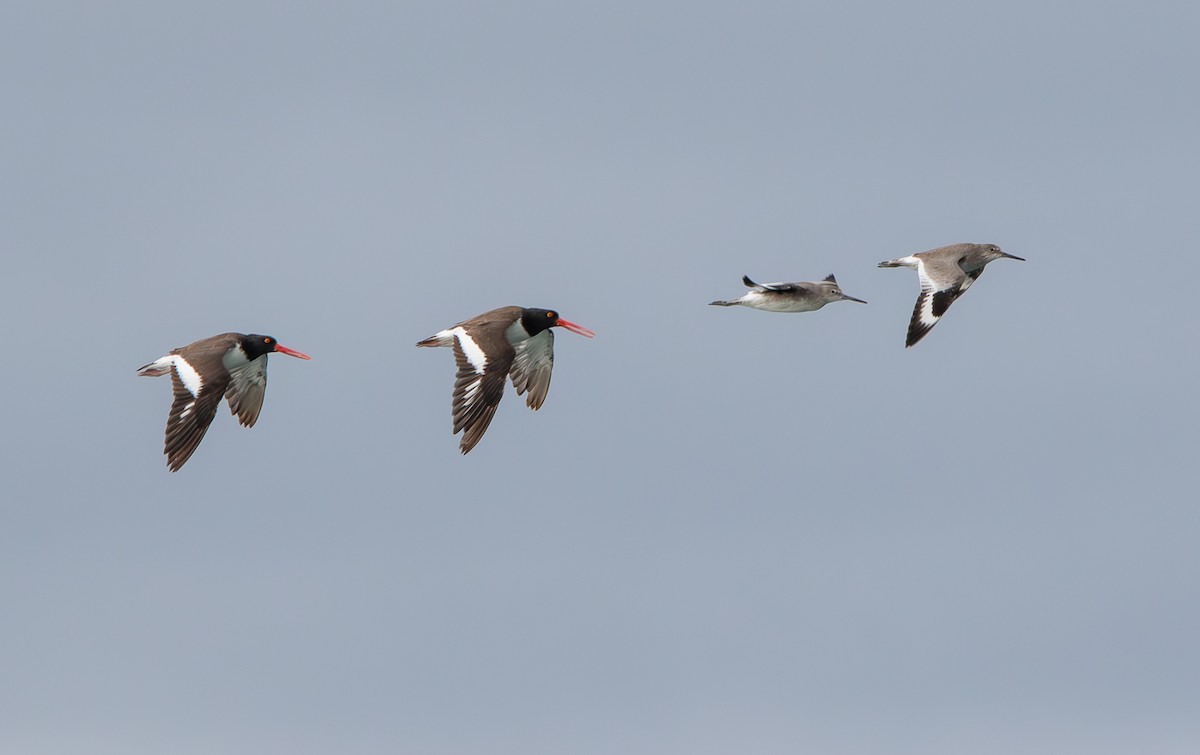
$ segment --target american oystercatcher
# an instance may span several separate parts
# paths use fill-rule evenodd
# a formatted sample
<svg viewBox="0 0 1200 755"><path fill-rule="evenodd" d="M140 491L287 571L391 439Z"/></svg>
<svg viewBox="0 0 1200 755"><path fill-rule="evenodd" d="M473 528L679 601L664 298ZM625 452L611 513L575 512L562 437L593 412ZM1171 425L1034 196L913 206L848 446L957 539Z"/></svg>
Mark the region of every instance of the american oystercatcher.
<svg viewBox="0 0 1200 755"><path fill-rule="evenodd" d="M959 243L879 263L879 267L907 267L917 270L920 283L920 292L911 317L905 347L910 347L919 342L939 320L953 302L967 290L982 273L985 266L992 261L1003 258L1025 261L1024 259L1004 252L994 244Z"/></svg>
<svg viewBox="0 0 1200 755"><path fill-rule="evenodd" d="M553 362L553 334L550 329L559 326L589 338L595 335L591 330L561 318L555 310L510 306L491 310L439 332L417 343L419 347L453 347L457 368L452 400L453 433L463 432L460 444L461 453L466 454L477 444L489 426L502 396L506 377L510 377L519 396L528 392L527 405L535 411L542 406L549 387Z"/></svg>
<svg viewBox="0 0 1200 755"><path fill-rule="evenodd" d="M179 470L193 453L204 436L214 417L222 396L227 399L231 411L245 427L253 427L262 407L266 385L267 354L274 352L308 360L309 356L281 345L272 337L254 334L225 333L200 340L177 349L138 370L138 375L156 377L171 373L174 397L166 425L164 452L171 472Z"/></svg>
<svg viewBox="0 0 1200 755"><path fill-rule="evenodd" d="M747 276L743 276L743 284L752 289L735 300L716 300L709 304L724 307L739 305L772 312L806 312L816 310L831 302L845 300L861 303L868 303L863 300L844 294L832 273L819 282L785 282L757 284Z"/></svg>

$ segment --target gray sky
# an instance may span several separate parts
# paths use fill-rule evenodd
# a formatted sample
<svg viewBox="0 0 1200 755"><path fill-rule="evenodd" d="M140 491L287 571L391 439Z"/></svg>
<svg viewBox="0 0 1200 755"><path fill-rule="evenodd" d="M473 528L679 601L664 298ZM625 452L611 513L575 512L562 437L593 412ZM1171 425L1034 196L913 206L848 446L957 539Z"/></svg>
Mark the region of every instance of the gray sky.
<svg viewBox="0 0 1200 755"><path fill-rule="evenodd" d="M0 22L0 238L7 408L0 436L0 751L16 753L1195 753L1200 736L1200 510L1197 506L1197 310L1191 303L1198 165L1196 3L603 3L256 4L15 3ZM592 341L561 332L551 396L536 415L509 391L486 438L464 459L450 431L451 353L413 348L414 341L481 311L506 304L553 307L599 333ZM160 450L171 389L134 371L171 348L226 330L272 334L314 361L275 358L261 422L246 432L223 410L188 466L170 476ZM1029 262L998 261L915 349L902 346L918 283L910 270L877 270L876 262L958 241L992 242ZM704 306L743 291L739 279L816 280L829 273L869 306L841 303L798 316Z"/></svg>

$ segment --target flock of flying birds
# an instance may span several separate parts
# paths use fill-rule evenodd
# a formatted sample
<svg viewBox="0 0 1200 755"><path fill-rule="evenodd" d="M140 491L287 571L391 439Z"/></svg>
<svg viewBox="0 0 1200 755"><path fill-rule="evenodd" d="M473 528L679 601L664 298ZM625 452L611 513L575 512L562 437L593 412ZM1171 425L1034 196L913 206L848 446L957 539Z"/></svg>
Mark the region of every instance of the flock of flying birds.
<svg viewBox="0 0 1200 755"><path fill-rule="evenodd" d="M553 327L561 327L585 337L595 336L591 330L562 318L555 310L509 306L492 310L459 323L415 344L422 347L452 347L457 367L452 400L453 433L463 432L459 449L465 455L479 442L494 417L508 378L534 411L541 407L548 392L553 362ZM196 341L138 369L139 376L172 375L173 397L166 428L164 450L170 471L178 471L193 454L213 420L223 395L242 426L252 427L258 418L265 394L267 355L273 352L307 360L311 357L279 344L273 337L254 334L226 333ZM911 347L924 337L953 303L974 283L988 263L1001 258L1025 260L1001 251L997 245L961 243L882 262L878 267L908 267L917 271L921 289L908 326L906 347ZM838 300L867 303L842 292L833 274L821 281L757 284L747 277L742 280L750 290L738 299L710 302L721 307L738 305L774 312L808 312Z"/></svg>

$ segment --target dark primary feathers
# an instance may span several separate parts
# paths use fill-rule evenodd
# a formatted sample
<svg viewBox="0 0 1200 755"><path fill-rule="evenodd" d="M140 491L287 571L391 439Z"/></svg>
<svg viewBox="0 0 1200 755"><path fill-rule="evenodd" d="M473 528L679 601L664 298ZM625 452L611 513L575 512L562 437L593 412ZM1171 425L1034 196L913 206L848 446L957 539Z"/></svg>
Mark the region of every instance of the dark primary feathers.
<svg viewBox="0 0 1200 755"><path fill-rule="evenodd" d="M481 375L467 358L460 343L456 340L454 351L457 369L452 398L453 433L464 432L459 446L462 454L466 454L479 442L493 419L503 394L504 383L512 360L511 348L507 354L492 354L486 368Z"/></svg>
<svg viewBox="0 0 1200 755"><path fill-rule="evenodd" d="M194 397L183 384L177 372L172 371L173 402L170 408L165 432L164 447L169 470L174 472L181 468L195 451L211 424L223 394L223 387L216 383L204 386L198 396Z"/></svg>

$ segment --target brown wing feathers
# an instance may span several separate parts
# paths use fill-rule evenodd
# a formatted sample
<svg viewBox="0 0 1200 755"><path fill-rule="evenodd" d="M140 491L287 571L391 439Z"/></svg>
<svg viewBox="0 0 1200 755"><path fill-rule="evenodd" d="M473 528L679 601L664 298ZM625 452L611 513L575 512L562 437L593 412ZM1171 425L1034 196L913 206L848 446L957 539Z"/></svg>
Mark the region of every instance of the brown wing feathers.
<svg viewBox="0 0 1200 755"><path fill-rule="evenodd" d="M193 396L175 372L171 372L174 399L170 410L165 434L164 451L168 458L168 468L173 472L182 467L199 445L212 421L223 394L223 385L215 385L210 382L203 385L198 396Z"/></svg>
<svg viewBox="0 0 1200 755"><path fill-rule="evenodd" d="M482 376L474 367L464 353L460 343L456 341L453 348L458 369L452 397L453 433L463 432L459 450L464 454L470 451L479 441L492 421L503 393L504 382L512 361L512 354L491 355Z"/></svg>

